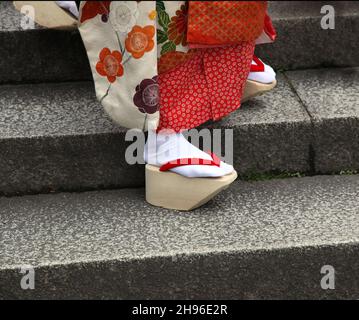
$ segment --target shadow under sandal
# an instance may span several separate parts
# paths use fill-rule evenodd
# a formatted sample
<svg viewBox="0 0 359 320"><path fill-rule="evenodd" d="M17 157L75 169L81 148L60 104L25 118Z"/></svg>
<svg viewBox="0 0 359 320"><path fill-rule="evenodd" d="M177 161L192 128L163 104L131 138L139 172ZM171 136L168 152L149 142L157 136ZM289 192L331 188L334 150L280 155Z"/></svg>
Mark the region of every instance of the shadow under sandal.
<svg viewBox="0 0 359 320"><path fill-rule="evenodd" d="M237 177L237 173L235 170L229 174L219 177L209 177L191 178L169 171L171 169L182 166L193 165L197 165L220 166L220 160L215 154L211 154L212 160L207 160L196 158L188 158L171 161L165 164L160 167L147 164L145 169L146 175L146 201L155 206L171 209L186 211L192 210L201 206L206 203L219 193L227 188Z"/></svg>
<svg viewBox="0 0 359 320"><path fill-rule="evenodd" d="M14 5L17 10L21 12L23 6L32 6L34 9L34 21L40 26L52 29L76 29L78 24L77 18L68 11L62 8L54 1L14 1Z"/></svg>

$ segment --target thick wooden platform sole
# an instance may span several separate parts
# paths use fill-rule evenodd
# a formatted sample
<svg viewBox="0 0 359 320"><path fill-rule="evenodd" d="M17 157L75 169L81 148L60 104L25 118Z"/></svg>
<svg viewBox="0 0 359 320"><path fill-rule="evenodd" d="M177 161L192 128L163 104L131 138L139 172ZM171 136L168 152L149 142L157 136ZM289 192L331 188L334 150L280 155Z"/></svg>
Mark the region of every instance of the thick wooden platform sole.
<svg viewBox="0 0 359 320"><path fill-rule="evenodd" d="M271 90L276 86L277 82L275 79L272 83L266 84L255 81L250 80L246 80L246 82L244 92L241 101L242 103L247 101L248 100L265 93Z"/></svg>
<svg viewBox="0 0 359 320"><path fill-rule="evenodd" d="M65 10L58 6L55 1L14 1L14 7L20 12L22 7L26 5L33 7L35 12L34 21L39 25L47 28L54 29L77 29L77 19Z"/></svg>
<svg viewBox="0 0 359 320"><path fill-rule="evenodd" d="M146 201L155 206L171 209L186 211L192 210L201 206L206 203L219 193L227 188L237 177L237 172L235 171L228 175L216 178L188 178L172 172L161 172L158 167L150 165L146 165Z"/></svg>

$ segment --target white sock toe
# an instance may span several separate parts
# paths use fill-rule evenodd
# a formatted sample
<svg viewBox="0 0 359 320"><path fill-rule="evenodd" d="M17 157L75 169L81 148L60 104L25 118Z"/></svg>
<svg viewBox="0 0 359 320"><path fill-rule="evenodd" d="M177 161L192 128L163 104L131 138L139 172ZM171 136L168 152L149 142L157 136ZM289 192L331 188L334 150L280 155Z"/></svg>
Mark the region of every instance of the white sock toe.
<svg viewBox="0 0 359 320"><path fill-rule="evenodd" d="M221 162L220 166L224 173L224 175L226 175L232 173L234 171L234 167L233 166L226 163L222 161Z"/></svg>
<svg viewBox="0 0 359 320"><path fill-rule="evenodd" d="M64 9L68 11L77 18L79 17L79 12L75 1L54 1L58 4L57 5Z"/></svg>
<svg viewBox="0 0 359 320"><path fill-rule="evenodd" d="M272 67L263 63L264 65L264 71L258 72L250 72L248 76L249 81L250 80L259 82L267 84L272 83L276 78L276 74Z"/></svg>
<svg viewBox="0 0 359 320"><path fill-rule="evenodd" d="M145 162L152 165L159 166L174 160L186 158L196 158L208 160L212 159L210 155L202 151L190 143L188 141L182 134L178 133L168 134L169 135L159 134L156 135L156 146L148 147L148 142L146 143L144 155ZM233 166L227 164L221 161L220 166L200 165L187 165L176 167L170 170L171 171L184 176L193 178L198 177L220 177L232 173L234 170Z"/></svg>

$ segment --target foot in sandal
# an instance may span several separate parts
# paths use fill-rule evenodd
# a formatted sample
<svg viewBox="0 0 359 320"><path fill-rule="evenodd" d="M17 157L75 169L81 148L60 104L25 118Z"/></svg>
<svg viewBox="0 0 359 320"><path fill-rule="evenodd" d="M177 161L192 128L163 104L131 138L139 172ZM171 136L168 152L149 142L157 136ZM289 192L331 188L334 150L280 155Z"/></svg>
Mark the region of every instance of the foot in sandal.
<svg viewBox="0 0 359 320"><path fill-rule="evenodd" d="M75 1L14 1L14 6L20 12L23 6L32 6L34 10L34 21L39 25L46 28L55 29L73 29L77 28L77 20L79 13Z"/></svg>
<svg viewBox="0 0 359 320"><path fill-rule="evenodd" d="M153 205L171 209L184 210L192 210L206 203L220 192L228 187L236 178L237 174L233 167L220 160L216 155L203 152L187 141L181 133L161 134L156 135L156 141L146 143L144 156L146 163L146 200Z"/></svg>
<svg viewBox="0 0 359 320"><path fill-rule="evenodd" d="M273 89L276 85L276 74L274 70L270 66L265 64L258 58L254 55L251 67L250 72L247 79L242 100L244 102L252 98L262 94Z"/></svg>

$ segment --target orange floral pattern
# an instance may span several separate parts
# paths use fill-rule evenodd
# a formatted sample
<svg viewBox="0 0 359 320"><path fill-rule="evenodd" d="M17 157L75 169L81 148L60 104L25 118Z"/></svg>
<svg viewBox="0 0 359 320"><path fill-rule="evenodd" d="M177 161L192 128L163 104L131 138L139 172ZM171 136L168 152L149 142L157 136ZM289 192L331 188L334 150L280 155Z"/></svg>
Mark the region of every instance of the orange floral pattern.
<svg viewBox="0 0 359 320"><path fill-rule="evenodd" d="M182 1L158 1L131 1L87 1L80 7L80 21L79 28L87 50L96 83L96 93L100 102L113 119L124 127L148 130L156 127L160 116L160 129L169 128L179 131L195 127L210 119L216 120L240 107L240 99L253 57L254 41L248 41L232 46L189 50L188 43L195 44L200 42L188 39L186 30L191 21L191 4L227 6L228 13L220 10L208 12L209 19L199 22L199 26L209 33L214 25L220 28L222 33L214 33L214 38L221 38L224 25L231 28L235 26L246 31L257 32L257 25L250 29L245 25L236 26L243 21L253 21L252 16L239 19L237 11L229 10L230 6L246 2L250 6L257 6L263 2L222 1L191 1L187 7ZM238 38L238 33L231 29L229 34L224 35L232 41ZM226 19L224 24L218 23Z"/></svg>
<svg viewBox="0 0 359 320"><path fill-rule="evenodd" d="M111 83L115 82L117 77L121 77L124 73L124 69L122 65L122 54L118 51L112 51L108 48L103 48L99 55L99 60L96 65L96 71L102 76L107 77L108 81Z"/></svg>
<svg viewBox="0 0 359 320"><path fill-rule="evenodd" d="M188 10L188 2L179 4L175 11L169 1L162 1L158 0L156 3L157 14L158 18L157 43L159 46L158 70L159 74L167 72L186 62L194 56L195 52L194 50L188 50L187 43L187 32Z"/></svg>
<svg viewBox="0 0 359 320"><path fill-rule="evenodd" d="M127 51L131 54L133 58L138 59L142 57L146 52L150 52L154 47L155 43L153 39L155 32L155 27L150 25L143 28L137 25L132 28L125 41L125 46Z"/></svg>
<svg viewBox="0 0 359 320"><path fill-rule="evenodd" d="M169 40L173 41L176 46L177 46L181 43L185 47L187 43L186 38L187 28L188 8L188 4L186 4L181 6L180 10L176 10L176 16L172 17L170 22L168 26L168 36Z"/></svg>

